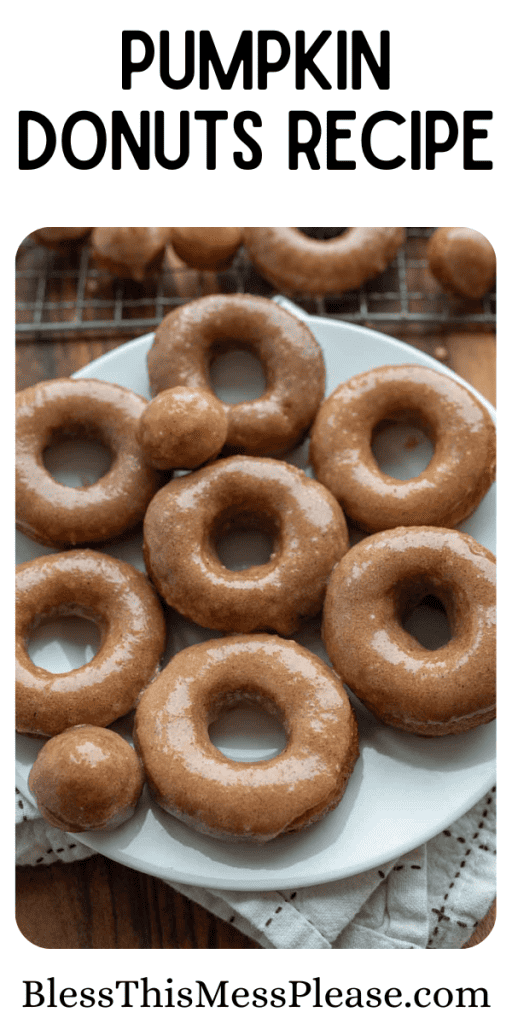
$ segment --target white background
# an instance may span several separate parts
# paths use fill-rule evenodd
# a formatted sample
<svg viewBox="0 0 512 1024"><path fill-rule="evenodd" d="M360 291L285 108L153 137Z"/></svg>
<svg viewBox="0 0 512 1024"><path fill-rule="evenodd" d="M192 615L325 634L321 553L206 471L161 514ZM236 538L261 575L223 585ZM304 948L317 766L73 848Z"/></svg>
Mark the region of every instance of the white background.
<svg viewBox="0 0 512 1024"><path fill-rule="evenodd" d="M211 224L336 224L466 224L485 232L497 249L500 287L499 382L501 457L506 459L510 430L507 407L509 374L508 285L510 273L509 41L504 4L432 0L423 6L400 2L351 4L316 1L304 9L274 0L254 3L142 3L89 0L85 5L27 0L6 17L2 51L3 100L4 236L1 250L4 323L5 390L2 403L9 433L12 425L12 336L13 260L17 245L28 232L45 224L155 224L166 223ZM162 989L171 976L177 987L201 978L215 987L221 977L246 987L285 985L288 978L321 976L323 986L398 987L407 992L421 986L488 985L495 1013L507 1006L507 970L502 958L508 946L509 886L502 868L499 921L488 941L472 950L406 953L390 951L240 951L204 950L51 951L32 947L17 931L12 910L12 853L8 843L3 876L9 910L3 921L13 963L4 962L5 990L15 1020L21 1015L22 979L56 976L59 987L112 986L116 978L148 978ZM179 53L185 29L210 30L226 67L242 30L279 29L293 42L295 30L303 29L311 43L322 30L363 30L377 54L381 29L391 32L391 89L381 93L369 74L363 75L363 90L324 91L310 79L305 92L294 92L293 65L270 77L268 91L244 91L238 83L227 93L214 86L206 93L193 85L179 93L165 88L158 75L158 56L149 71L135 76L131 92L121 89L121 30L145 30L157 43L159 30L169 30ZM191 120L191 158L181 171L139 171L128 156L122 171L111 171L108 151L101 165L92 171L74 170L56 155L41 171L20 172L17 168L17 111L36 109L52 120L58 135L67 116L80 109L95 111L108 127L112 109L123 110L135 130L140 110L164 110L172 125L179 110L227 109L230 120L219 126L218 170L205 170L204 124ZM450 110L461 124L463 109L494 110L493 122L482 122L490 137L475 146L476 157L494 160L494 171L463 171L461 141L450 154L440 154L435 171L376 170L364 162L357 133L371 112L394 109L408 119L411 110ZM357 110L353 139L343 145L343 156L358 160L357 171L312 171L303 160L297 172L287 170L287 111L305 108L322 118L326 109ZM242 171L233 164L232 150L242 148L231 129L233 115L244 108L259 111L264 127L255 132L263 150L263 164L255 171ZM501 650L501 735L507 718L506 654ZM319 67L335 83L332 42L318 56ZM400 139L399 151L407 157L407 125L389 128L389 140ZM501 538L508 526L505 470L501 479ZM5 537L12 537L12 501L5 502ZM506 860L508 823L502 813L500 845ZM506 540L500 548L501 578L508 576ZM506 639L507 594L502 586L501 619ZM11 821L11 782L6 787L5 821ZM502 735L504 779L510 771L510 758ZM8 741L5 778L11 779L12 749ZM380 1008L376 1019L385 1020L392 1010ZM455 1011L431 1009L447 1019ZM138 1019L142 1011L133 1008L127 1019ZM199 1010L188 1010L187 1019L194 1019ZM296 1011L280 1010L280 1020ZM420 1010L409 1009L408 1016L415 1019ZM246 1008L243 1019L258 1011ZM37 1019L52 1011L42 1008ZM4 681L11 691L10 672Z"/></svg>

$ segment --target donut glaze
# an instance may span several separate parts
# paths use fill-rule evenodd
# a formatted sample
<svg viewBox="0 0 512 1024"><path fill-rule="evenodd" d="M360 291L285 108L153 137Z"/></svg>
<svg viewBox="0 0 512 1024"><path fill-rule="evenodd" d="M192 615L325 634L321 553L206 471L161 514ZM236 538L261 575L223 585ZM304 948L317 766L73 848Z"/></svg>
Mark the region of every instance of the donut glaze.
<svg viewBox="0 0 512 1024"><path fill-rule="evenodd" d="M147 274L158 268L163 258L166 245L170 238L172 228L168 227L95 227L90 238L92 257L96 263L118 277L131 278L136 281L143 281Z"/></svg>
<svg viewBox="0 0 512 1024"><path fill-rule="evenodd" d="M146 400L126 388L99 380L62 378L39 383L18 393L16 397L16 524L21 531L34 540L51 547L60 548L103 541L119 535L142 520L147 505L161 482L159 474L145 462L136 434L139 418L147 404ZM113 459L109 471L94 483L80 487L69 487L57 481L46 469L43 458L45 450L54 442L72 436L98 440L112 453Z"/></svg>
<svg viewBox="0 0 512 1024"><path fill-rule="evenodd" d="M168 315L156 331L154 342L148 354L148 369L152 394L180 385L212 391L209 374L210 366L215 357L228 350L239 349L250 350L261 362L266 380L266 390L260 398L235 404L223 403L228 419L227 449L232 453L237 452L255 455L282 455L300 440L309 426L323 397L325 384L325 366L321 350L307 325L266 298L239 294L207 296L179 307Z"/></svg>
<svg viewBox="0 0 512 1024"><path fill-rule="evenodd" d="M221 270L230 264L242 242L242 227L172 227L171 243L176 253L189 267L200 270Z"/></svg>
<svg viewBox="0 0 512 1024"><path fill-rule="evenodd" d="M427 257L430 271L448 293L471 299L481 298L492 286L496 272L496 257L493 247L486 237L473 229L462 227L440 227L432 234L427 247Z"/></svg>
<svg viewBox="0 0 512 1024"><path fill-rule="evenodd" d="M474 511L494 480L496 459L496 436L494 423L486 409L468 389L446 374L418 365L382 366L355 376L340 385L321 406L311 432L310 457L316 476L337 497L345 512L362 530L369 533L389 529L399 525L429 525L454 527ZM371 448L374 431L384 420L402 420L419 424L434 445L434 453L426 469L416 477L406 480L389 477L380 470Z"/></svg>
<svg viewBox="0 0 512 1024"><path fill-rule="evenodd" d="M294 227L253 227L244 229L244 245L252 261L262 276L277 288L293 294L297 293L319 295L343 292L359 288L365 281L374 277L386 269L405 240L405 229L401 227L350 227L339 237L323 240L307 237Z"/></svg>
<svg viewBox="0 0 512 1024"><path fill-rule="evenodd" d="M323 615L323 639L330 658L343 681L378 718L399 729L429 736L461 733L495 718L495 556L469 536L457 531L431 527L410 528L399 528L374 535L356 544L334 570L327 589ZM450 642L435 650L428 650L403 628L404 617L428 595L436 597L445 607L451 632Z"/></svg>
<svg viewBox="0 0 512 1024"><path fill-rule="evenodd" d="M141 690L152 680L158 669L165 643L165 623L162 609L157 596L145 575L130 565L105 554L88 550L76 550L41 557L18 566L16 574L16 728L18 732L50 736L78 724L106 726L132 709ZM101 647L91 661L78 669L56 674L35 665L29 656L27 646L32 629L44 620L70 615L83 617L96 623L100 629Z"/></svg>
<svg viewBox="0 0 512 1024"><path fill-rule="evenodd" d="M187 618L200 625L225 632L275 631L283 635L292 635L302 622L320 611L328 577L334 565L348 548L348 533L344 517L337 502L323 486L292 465L277 460L238 456L218 461L191 474L174 479L157 493L148 508L144 521L144 555L148 573L166 602ZM261 529L274 539L274 549L268 562L239 571L230 571L220 561L214 544L219 538L237 528Z"/></svg>
<svg viewBox="0 0 512 1024"><path fill-rule="evenodd" d="M88 234L92 231L92 227L43 227L31 233L31 237L35 242L48 248L57 249L79 242L84 241Z"/></svg>
<svg viewBox="0 0 512 1024"><path fill-rule="evenodd" d="M226 440L228 425L224 406L213 393L196 388L176 387L160 392L143 410L139 423L138 436L146 461L158 469L185 468L194 469L219 454Z"/></svg>
<svg viewBox="0 0 512 1024"><path fill-rule="evenodd" d="M141 762L134 749L118 734L108 729L85 725L79 725L51 738L41 749L29 774L29 786L42 816L54 827L75 833L98 829L109 830L116 828L132 817L144 786L144 774Z"/></svg>
<svg viewBox="0 0 512 1024"><path fill-rule="evenodd" d="M209 641L185 649L176 655L141 699L135 718L135 741L144 765L152 797L168 812L204 834L227 840L266 842L280 834L297 831L320 819L340 801L358 756L358 741L355 717L340 681L323 661L294 642L262 634ZM222 754L210 741L207 728L221 713L242 701L255 704L278 716L288 736L285 749L270 760L255 762L234 762Z"/></svg>

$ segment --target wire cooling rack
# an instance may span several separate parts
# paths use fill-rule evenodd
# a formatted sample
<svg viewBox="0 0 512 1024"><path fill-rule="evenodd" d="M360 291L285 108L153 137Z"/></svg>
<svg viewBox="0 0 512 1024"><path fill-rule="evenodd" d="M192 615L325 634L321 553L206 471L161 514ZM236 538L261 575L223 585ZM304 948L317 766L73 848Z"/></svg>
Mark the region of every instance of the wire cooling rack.
<svg viewBox="0 0 512 1024"><path fill-rule="evenodd" d="M20 246L17 256L16 291L16 328L19 335L35 337L54 335L75 337L83 332L121 334L152 329L176 306L204 294L242 292L271 296L276 291L257 272L242 247L230 268L220 273L198 272L166 260L162 269L141 283L113 278L93 263L88 245L60 253L38 246L29 237ZM491 292L479 301L457 300L445 295L429 273L425 253L426 243L434 228L408 228L406 243L384 273L355 292L323 297L293 295L293 299L308 312L372 326L382 324L423 324L433 326L495 325L496 295ZM340 233L341 228L302 228L305 233L322 239Z"/></svg>

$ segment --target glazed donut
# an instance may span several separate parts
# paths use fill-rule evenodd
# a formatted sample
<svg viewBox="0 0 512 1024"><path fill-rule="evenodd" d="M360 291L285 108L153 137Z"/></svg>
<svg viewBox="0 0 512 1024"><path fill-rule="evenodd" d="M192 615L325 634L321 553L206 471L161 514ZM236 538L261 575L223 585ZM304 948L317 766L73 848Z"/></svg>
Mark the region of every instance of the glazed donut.
<svg viewBox="0 0 512 1024"><path fill-rule="evenodd" d="M488 411L469 390L449 375L418 365L396 365L380 367L357 375L340 385L321 406L311 432L310 457L316 476L336 497L349 517L364 531L370 533L398 526L426 525L454 527L476 509L495 477L496 451L495 426ZM371 448L374 431L384 420L401 420L418 423L434 445L434 455L425 470L412 479L402 480L385 475L380 469Z"/></svg>
<svg viewBox="0 0 512 1024"><path fill-rule="evenodd" d="M427 258L430 271L448 293L471 299L481 298L492 286L496 272L496 257L492 245L484 235L472 229L464 227L439 227L430 238L427 247Z"/></svg>
<svg viewBox="0 0 512 1024"><path fill-rule="evenodd" d="M318 820L339 803L358 756L358 741L355 717L340 681L322 660L292 641L261 635L231 637L193 645L178 653L142 697L135 716L135 743L143 761L151 793L164 810L206 835L228 840L265 842L281 834L301 830ZM209 741L208 726L224 711L243 701L262 707L282 720L288 739L285 749L270 760L249 763L231 761Z"/></svg>
<svg viewBox="0 0 512 1024"><path fill-rule="evenodd" d="M16 524L21 531L38 543L58 548L104 541L119 535L142 520L147 504L161 482L159 474L145 463L136 434L139 418L147 403L142 397L119 385L92 379L61 378L37 384L18 393L16 404ZM43 453L53 442L68 436L85 437L101 441L113 454L113 462L107 473L94 483L80 487L68 487L53 478L44 465Z"/></svg>
<svg viewBox="0 0 512 1024"><path fill-rule="evenodd" d="M140 759L128 742L112 730L80 724L53 737L44 744L35 761L29 775L29 787L43 818L56 828L76 833L99 829L108 830L116 828L132 817L144 786L144 773Z"/></svg>
<svg viewBox="0 0 512 1024"><path fill-rule="evenodd" d="M244 229L244 245L251 260L261 275L275 287L288 293L321 295L344 292L359 288L365 281L378 275L389 265L405 240L405 229L400 227L350 227L339 237L323 240L307 237L294 227L253 227Z"/></svg>
<svg viewBox="0 0 512 1024"><path fill-rule="evenodd" d="M230 349L247 349L261 360L267 384L264 394L255 400L233 404L223 403L228 417L227 447L229 452L278 456L291 449L302 437L309 426L323 397L325 384L325 367L321 350L307 325L266 298L242 294L207 296L186 304L168 314L156 332L153 344L148 354L148 373L153 394L180 385L212 391L209 375L210 365L216 356Z"/></svg>
<svg viewBox="0 0 512 1024"><path fill-rule="evenodd" d="M41 557L18 566L16 574L16 728L18 732L48 736L55 735L74 725L83 724L106 726L132 709L140 692L156 674L165 644L165 622L160 602L146 576L130 565L105 554L88 550L76 550ZM96 622L100 630L101 647L91 661L78 669L56 674L35 665L28 654L27 645L32 629L43 620L70 615L76 615Z"/></svg>
<svg viewBox="0 0 512 1024"><path fill-rule="evenodd" d="M328 585L323 614L323 638L329 657L344 682L379 719L402 730L428 736L462 733L495 718L495 557L467 534L434 527L399 528L374 535L356 544L335 568ZM443 602L452 634L448 644L430 651L403 628L404 618L428 595Z"/></svg>
<svg viewBox="0 0 512 1024"><path fill-rule="evenodd" d="M92 231L92 227L43 227L31 233L30 237L37 243L52 249L59 249L84 241L88 234Z"/></svg>
<svg viewBox="0 0 512 1024"><path fill-rule="evenodd" d="M91 237L91 254L94 261L101 267L109 271L112 275L123 278L130 278L136 281L143 281L147 275L158 268L163 258L166 245L170 238L171 227L94 227Z"/></svg>
<svg viewBox="0 0 512 1024"><path fill-rule="evenodd" d="M145 459L153 466L161 470L175 468L196 468L219 454L226 440L228 425L224 406L213 393L184 387L176 387L161 392L143 409L138 428L138 437Z"/></svg>
<svg viewBox="0 0 512 1024"><path fill-rule="evenodd" d="M144 521L144 555L148 573L166 602L187 618L200 625L225 632L275 631L283 635L292 635L302 622L320 611L328 577L332 568L348 547L347 527L339 505L323 486L292 465L277 460L240 456L233 456L171 481L157 493L148 508ZM239 571L230 571L220 562L215 545L221 536L236 528L262 529L274 539L274 550L268 562Z"/></svg>
<svg viewBox="0 0 512 1024"><path fill-rule="evenodd" d="M176 253L189 267L199 270L220 270L228 266L242 243L242 228L238 227L172 227L171 243Z"/></svg>

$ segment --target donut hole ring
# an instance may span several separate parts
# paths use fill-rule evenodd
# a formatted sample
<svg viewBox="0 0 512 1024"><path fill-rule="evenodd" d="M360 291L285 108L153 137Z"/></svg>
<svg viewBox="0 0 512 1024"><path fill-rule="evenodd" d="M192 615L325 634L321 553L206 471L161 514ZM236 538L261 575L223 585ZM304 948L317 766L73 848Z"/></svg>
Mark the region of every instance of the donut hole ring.
<svg viewBox="0 0 512 1024"><path fill-rule="evenodd" d="M214 554L226 569L242 571L252 565L264 565L280 555L281 547L281 525L276 516L263 509L242 509L237 506L231 506L220 512L211 527L210 540Z"/></svg>
<svg viewBox="0 0 512 1024"><path fill-rule="evenodd" d="M420 576L397 584L395 595L397 618L403 629L417 640L425 649L436 650L450 642L453 636L455 617L454 603L450 592L447 588L433 584L431 580Z"/></svg>
<svg viewBox="0 0 512 1024"><path fill-rule="evenodd" d="M364 531L372 533L402 525L434 525L454 527L474 511L494 480L496 459L496 439L494 423L486 409L471 392L448 375L417 365L383 366L357 375L339 386L321 406L311 432L310 457L317 478L332 491L349 517ZM398 420L402 417L413 418L432 442L434 453L427 467L418 476L404 480L389 477L381 471L371 449L372 440L382 421Z"/></svg>
<svg viewBox="0 0 512 1024"><path fill-rule="evenodd" d="M341 799L358 755L357 728L353 711L339 680L320 659L294 642L262 634L209 641L180 651L142 697L135 716L135 743L143 762L152 796L165 810L205 834L225 839L265 842L278 835L303 828L324 816ZM273 758L257 762L235 762L225 756L210 741L208 728L221 710L242 700L258 703L282 719L288 738L284 751Z"/></svg>
<svg viewBox="0 0 512 1024"><path fill-rule="evenodd" d="M274 631L289 636L307 619L319 612L330 570L348 548L348 531L340 506L326 489L294 466L276 460L242 456L234 456L172 481L157 493L148 508L144 521L144 556L148 573L166 602L187 618L202 626L226 632ZM273 550L268 562L253 565L240 571L231 571L222 564L215 544L237 523L264 530L273 540Z"/></svg>
<svg viewBox="0 0 512 1024"><path fill-rule="evenodd" d="M285 749L288 741L285 724L285 716L276 703L261 693L228 691L210 709L211 720L208 729L209 740L225 756L234 761L254 762L270 760Z"/></svg>
<svg viewBox="0 0 512 1024"><path fill-rule="evenodd" d="M457 531L433 527L399 528L370 536L356 545L334 569L327 588L321 633L333 666L356 695L382 721L403 730L424 735L458 734L495 718L495 624L496 620L495 557L469 536ZM409 611L430 595L441 602L446 612L451 636L447 643L430 650L403 626Z"/></svg>
<svg viewBox="0 0 512 1024"><path fill-rule="evenodd" d="M165 644L165 623L161 605L150 583L143 574L128 564L101 553L87 550L75 550L39 558L18 566L16 576L16 726L18 732L50 736L78 724L106 726L133 708L140 692L156 674ZM31 632L40 624L58 616L86 617L96 623L100 634L100 647L92 659L80 668L55 673L35 665L28 652Z"/></svg>
<svg viewBox="0 0 512 1024"><path fill-rule="evenodd" d="M17 394L16 441L16 512L18 528L29 537L47 546L61 548L104 541L121 534L142 520L147 504L161 482L160 474L145 463L136 432L140 416L147 404L146 400L121 386L91 379L78 380L64 378L40 383ZM62 441L83 438L100 443L112 456L110 468L99 480L70 488L53 477L45 466L45 453Z"/></svg>
<svg viewBox="0 0 512 1024"><path fill-rule="evenodd" d="M254 455L282 455L300 441L310 425L324 394L325 382L325 367L321 349L307 326L297 318L266 298L234 294L219 296L208 296L180 307L165 318L155 334L155 340L148 354L148 373L153 394L178 385L212 391L210 369L214 360L229 350L248 350L260 361L266 382L265 392L259 398L233 404L223 403L228 419L228 433L224 454L243 453Z"/></svg>
<svg viewBox="0 0 512 1024"><path fill-rule="evenodd" d="M290 294L324 295L354 290L386 269L406 239L405 229L400 227L348 227L341 236L325 239L311 238L295 227L253 227L244 229L244 245L252 261L263 277L276 287Z"/></svg>
<svg viewBox="0 0 512 1024"><path fill-rule="evenodd" d="M393 417L381 420L372 430L370 445L372 453L382 473L395 479L410 479L427 469L434 454L433 432L430 425L421 415L397 411ZM404 450L407 454L407 459L404 459Z"/></svg>

